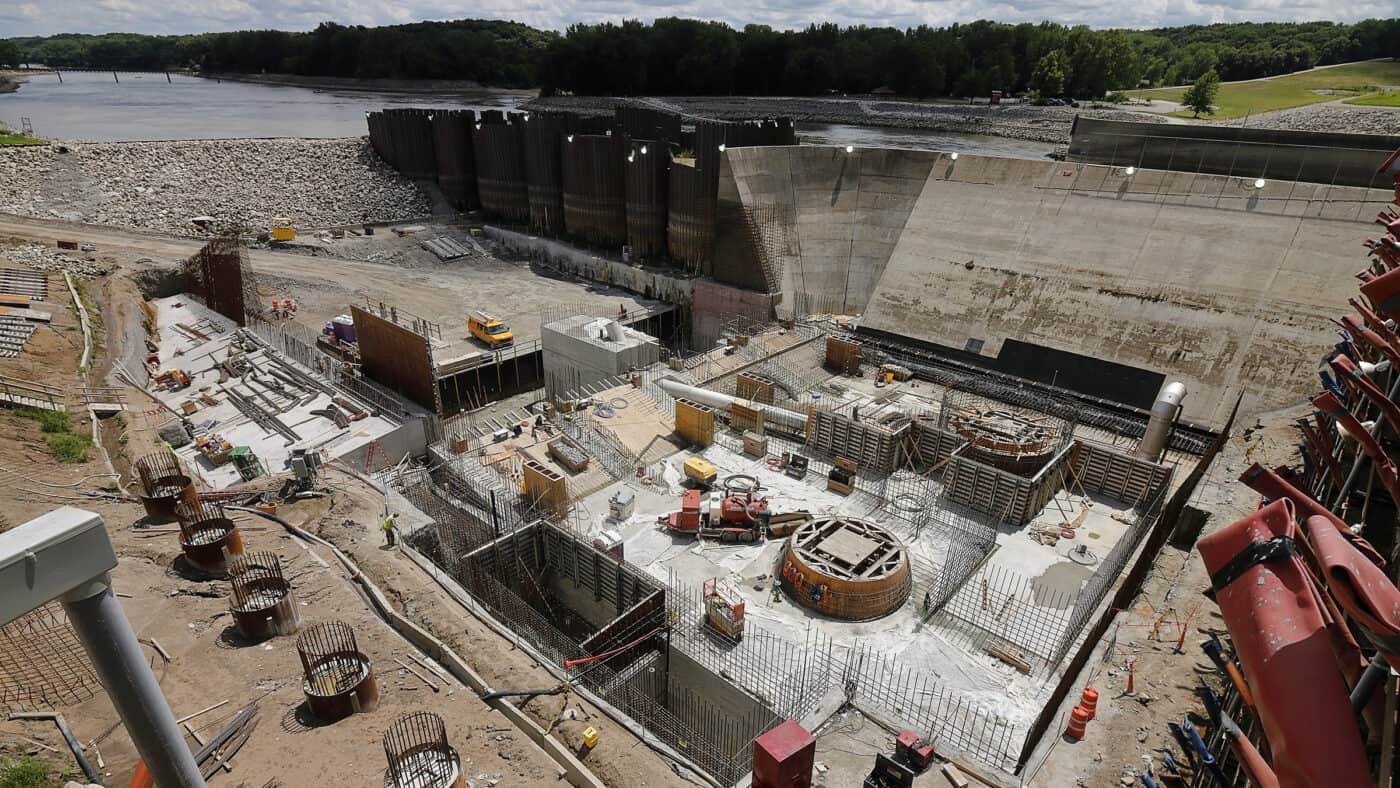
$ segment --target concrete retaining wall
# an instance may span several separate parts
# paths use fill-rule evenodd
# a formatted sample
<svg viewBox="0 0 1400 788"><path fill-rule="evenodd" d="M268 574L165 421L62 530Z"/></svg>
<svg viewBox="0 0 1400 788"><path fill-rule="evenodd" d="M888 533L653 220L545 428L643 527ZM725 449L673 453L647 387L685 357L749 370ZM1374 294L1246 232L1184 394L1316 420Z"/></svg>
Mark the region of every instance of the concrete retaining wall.
<svg viewBox="0 0 1400 788"><path fill-rule="evenodd" d="M486 236L516 254L527 256L555 268L587 279L612 285L652 298L679 305L689 304L691 300L693 280L670 269L645 268L602 257L562 242L487 225L483 230Z"/></svg>
<svg viewBox="0 0 1400 788"><path fill-rule="evenodd" d="M1400 146L1400 136L1315 132L1279 129L1260 129L1237 126L1145 123L1113 121L1076 117L1069 146L1069 161L1194 172L1350 186L1385 186L1390 178L1377 172L1380 164Z"/></svg>
<svg viewBox="0 0 1400 788"><path fill-rule="evenodd" d="M1250 179L1141 170L1129 177L1121 168L926 152L802 147L730 150L720 194L748 205L791 205L793 243L769 262L782 267L783 310L865 312L861 325L977 354L994 363L1008 339L1157 372L1188 385L1184 417L1199 422L1221 422L1237 394L1244 393L1247 413L1293 403L1313 389L1312 350L1332 342L1328 319L1361 263L1358 246L1392 192L1273 181L1258 190ZM1071 354L1059 380L1076 375Z"/></svg>

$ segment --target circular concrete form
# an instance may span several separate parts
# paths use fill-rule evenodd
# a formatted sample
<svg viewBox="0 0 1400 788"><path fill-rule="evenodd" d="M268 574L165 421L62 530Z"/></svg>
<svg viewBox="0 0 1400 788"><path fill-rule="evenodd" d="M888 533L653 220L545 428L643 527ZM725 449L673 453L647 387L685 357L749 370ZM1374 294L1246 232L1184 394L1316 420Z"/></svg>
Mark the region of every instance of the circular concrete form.
<svg viewBox="0 0 1400 788"><path fill-rule="evenodd" d="M985 405L961 405L949 414L947 426L969 441L967 452L974 459L1018 474L1033 473L1048 462L1060 444L1064 426L1062 421L1048 416L1039 417Z"/></svg>
<svg viewBox="0 0 1400 788"><path fill-rule="evenodd" d="M898 609L909 595L912 583L909 560L904 547L888 531L870 522L851 518L827 517L817 519L799 528L789 539L783 556L782 585L799 604L838 619L860 621L880 618Z"/></svg>

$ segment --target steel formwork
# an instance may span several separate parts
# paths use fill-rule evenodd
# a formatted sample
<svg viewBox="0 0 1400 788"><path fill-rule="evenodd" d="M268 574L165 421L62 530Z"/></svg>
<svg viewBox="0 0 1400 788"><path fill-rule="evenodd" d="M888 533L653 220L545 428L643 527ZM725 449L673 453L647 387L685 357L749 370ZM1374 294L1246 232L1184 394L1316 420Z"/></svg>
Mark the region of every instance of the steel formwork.
<svg viewBox="0 0 1400 788"><path fill-rule="evenodd" d="M560 234L566 229L563 198L562 149L569 120L568 116L555 113L532 113L525 124L525 167L530 223L533 228L551 234Z"/></svg>
<svg viewBox="0 0 1400 788"><path fill-rule="evenodd" d="M482 120L475 129L474 142L478 192L482 208L490 213L512 221L525 222L530 219L530 207L526 175L524 128L526 124L520 115L514 114L495 122L498 113L487 111L482 114Z"/></svg>
<svg viewBox="0 0 1400 788"><path fill-rule="evenodd" d="M620 139L609 136L574 134L565 139L562 164L565 225L568 233L586 242L608 246L619 246L627 242L627 227L623 173L624 156Z"/></svg>
<svg viewBox="0 0 1400 788"><path fill-rule="evenodd" d="M668 176L671 158L668 145L654 140L632 139L624 168L627 242L634 260L646 262L665 256L667 248L667 218Z"/></svg>
<svg viewBox="0 0 1400 788"><path fill-rule="evenodd" d="M241 326L246 324L245 312L256 304L256 290L250 270L245 275L246 253L236 231L215 237L183 263L184 286L187 293L201 303Z"/></svg>
<svg viewBox="0 0 1400 788"><path fill-rule="evenodd" d="M438 183L449 203L460 210L467 211L475 210L481 206L477 189L477 178L474 145L475 112L470 110L436 110L431 117Z"/></svg>

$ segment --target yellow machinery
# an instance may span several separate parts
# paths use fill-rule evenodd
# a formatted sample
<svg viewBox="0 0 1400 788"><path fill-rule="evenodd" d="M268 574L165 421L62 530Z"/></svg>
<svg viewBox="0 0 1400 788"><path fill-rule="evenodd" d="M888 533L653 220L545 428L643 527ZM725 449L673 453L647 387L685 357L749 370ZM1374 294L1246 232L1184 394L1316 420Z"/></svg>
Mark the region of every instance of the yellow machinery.
<svg viewBox="0 0 1400 788"><path fill-rule="evenodd" d="M291 219L286 217L277 217L273 219L271 231L271 236L273 240L282 242L291 241L296 238L296 231Z"/></svg>
<svg viewBox="0 0 1400 788"><path fill-rule="evenodd" d="M484 342L493 349L510 345L513 341L513 334L503 321L486 313L478 311L471 311L468 316L468 325L471 335Z"/></svg>
<svg viewBox="0 0 1400 788"><path fill-rule="evenodd" d="M718 470L713 464L698 456L693 456L684 461L683 468L685 477L706 488L714 484L717 478Z"/></svg>
<svg viewBox="0 0 1400 788"><path fill-rule="evenodd" d="M744 629L744 603L741 596L729 585L720 581L716 577L705 581L703 585L704 613L704 624L716 634L730 641L737 642L742 638Z"/></svg>

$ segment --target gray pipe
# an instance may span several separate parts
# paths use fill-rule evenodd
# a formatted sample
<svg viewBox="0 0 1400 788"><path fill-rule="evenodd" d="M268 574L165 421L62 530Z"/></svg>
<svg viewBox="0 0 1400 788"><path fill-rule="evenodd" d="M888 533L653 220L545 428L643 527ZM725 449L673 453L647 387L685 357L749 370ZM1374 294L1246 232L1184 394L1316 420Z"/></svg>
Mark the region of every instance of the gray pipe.
<svg viewBox="0 0 1400 788"><path fill-rule="evenodd" d="M656 381L659 387L674 397L683 398L721 410L732 413L731 407L736 402L741 402L764 413L765 419L793 430L801 431L806 429L807 419L806 415L776 406L757 402L752 402L736 397L682 383L672 378L662 378Z"/></svg>
<svg viewBox="0 0 1400 788"><path fill-rule="evenodd" d="M1181 404L1187 393L1185 385L1180 382L1172 382L1165 385L1159 393L1151 409L1149 421L1142 439L1135 453L1135 457L1152 462L1156 462L1167 445L1174 425L1181 410Z"/></svg>
<svg viewBox="0 0 1400 788"><path fill-rule="evenodd" d="M159 788L206 788L206 783L189 749L132 629L111 589L109 574L103 574L63 596L62 602L71 623L148 770Z"/></svg>

